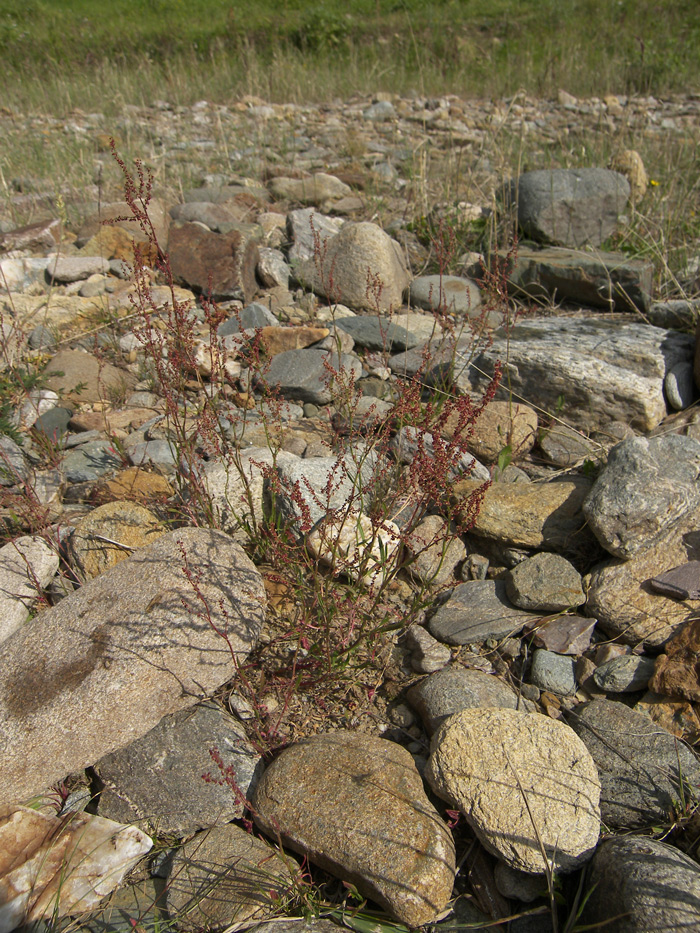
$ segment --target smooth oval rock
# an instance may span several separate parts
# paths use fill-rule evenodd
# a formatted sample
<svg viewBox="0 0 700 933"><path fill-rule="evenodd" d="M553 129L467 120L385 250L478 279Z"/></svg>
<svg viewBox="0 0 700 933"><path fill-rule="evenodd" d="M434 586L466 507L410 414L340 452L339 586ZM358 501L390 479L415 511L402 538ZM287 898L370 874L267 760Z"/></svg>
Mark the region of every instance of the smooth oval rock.
<svg viewBox="0 0 700 933"><path fill-rule="evenodd" d="M149 731L166 714L189 706L230 679L257 639L264 619L265 595L261 576L240 547L224 533L198 528L181 528L165 535L80 588L26 624L0 646L0 745L5 763L0 774L0 797L8 801L25 799L71 772L85 767Z"/></svg>
<svg viewBox="0 0 700 933"><path fill-rule="evenodd" d="M565 872L577 869L592 855L599 835L600 821L599 797L600 787L596 766L583 743L569 727L539 714L506 709L467 709L448 718L433 735L426 777L437 794L461 810L485 847L512 868L535 873L544 872L546 867L540 848L540 839L552 869Z"/></svg>
<svg viewBox="0 0 700 933"><path fill-rule="evenodd" d="M616 830L630 830L665 822L672 815L674 804L682 799L681 779L692 786L700 784L700 764L691 751L643 714L630 709L622 703L604 699L591 702L570 715L570 724L585 744L597 766L601 784L601 817L609 827Z"/></svg>
<svg viewBox="0 0 700 933"><path fill-rule="evenodd" d="M450 665L422 680L410 688L407 694L407 699L420 714L427 730L430 735L450 716L467 708L500 707L516 709L518 705L518 697L512 689L496 677L483 672Z"/></svg>
<svg viewBox="0 0 700 933"><path fill-rule="evenodd" d="M88 514L75 528L70 539L70 550L74 563L83 575L90 578L96 577L110 567L126 559L134 551L151 543L167 531L152 512L137 503L125 501L117 501L102 505Z"/></svg>
<svg viewBox="0 0 700 933"><path fill-rule="evenodd" d="M511 569L505 579L508 596L515 605L527 611L558 612L577 607L585 601L580 574L570 562L560 555L549 553L540 553L524 560Z"/></svg>
<svg viewBox="0 0 700 933"><path fill-rule="evenodd" d="M700 927L700 869L697 862L671 845L647 836L621 836L606 839L598 848L588 868L581 922L611 933L664 933L672 931L697 931Z"/></svg>
<svg viewBox="0 0 700 933"><path fill-rule="evenodd" d="M355 310L384 311L401 306L403 293L409 281L409 274L399 245L376 224L364 222L345 224L336 236L327 241L321 250L320 261L310 260L302 261L294 273L300 281L333 302L340 302Z"/></svg>
<svg viewBox="0 0 700 933"><path fill-rule="evenodd" d="M356 733L337 732L308 738L285 749L266 770L252 798L256 822L266 833L281 837L283 843L335 875L356 885L360 892L378 902L397 920L414 928L437 918L451 897L455 868L455 852L451 834L425 795L421 778L408 751L392 742Z"/></svg>

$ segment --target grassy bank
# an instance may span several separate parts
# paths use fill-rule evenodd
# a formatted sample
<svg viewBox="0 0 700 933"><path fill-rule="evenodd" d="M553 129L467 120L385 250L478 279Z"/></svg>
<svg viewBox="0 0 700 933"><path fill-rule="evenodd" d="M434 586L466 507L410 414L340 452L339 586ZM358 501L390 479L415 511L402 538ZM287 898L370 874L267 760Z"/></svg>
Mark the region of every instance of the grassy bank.
<svg viewBox="0 0 700 933"><path fill-rule="evenodd" d="M523 89L542 96L554 95L560 87L577 94L686 92L700 87L700 6L693 0L673 0L662 7L648 0L323 0L312 4L301 0L262 0L234 3L229 0L116 0L103 7L89 0L1 0L0 5L0 45L6 86L2 104L18 109L87 107L104 109L106 100L140 103L163 97L174 103L190 103L199 97L217 100L248 92L272 100L316 100L377 91L455 92L465 96L499 96Z"/></svg>

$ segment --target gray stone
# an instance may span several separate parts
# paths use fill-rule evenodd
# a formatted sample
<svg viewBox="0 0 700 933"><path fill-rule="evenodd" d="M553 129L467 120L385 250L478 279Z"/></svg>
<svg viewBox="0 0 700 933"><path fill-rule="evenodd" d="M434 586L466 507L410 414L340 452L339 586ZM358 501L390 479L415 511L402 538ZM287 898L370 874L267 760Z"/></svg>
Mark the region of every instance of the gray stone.
<svg viewBox="0 0 700 933"><path fill-rule="evenodd" d="M242 726L219 707L211 703L199 705L164 717L157 726L128 746L102 758L94 766L103 787L100 795L99 814L126 824L141 820L160 834L184 837L197 831L242 817L257 775L262 769L261 758L250 745Z"/></svg>
<svg viewBox="0 0 700 933"><path fill-rule="evenodd" d="M622 693L646 690L649 681L654 673L655 667L655 662L653 658L629 655L609 659L595 670L593 677L596 684L601 690L614 693Z"/></svg>
<svg viewBox="0 0 700 933"><path fill-rule="evenodd" d="M600 168L538 170L524 173L504 189L504 200L517 206L518 223L528 237L574 247L589 245L599 247L615 231L618 215L624 210L630 195L630 184L624 176L616 172Z"/></svg>
<svg viewBox="0 0 700 933"><path fill-rule="evenodd" d="M358 358L350 354L342 354L338 360L338 354L314 349L287 350L274 356L265 375L266 384L279 387L280 392L284 398L326 406L333 398L332 382L333 377L326 364L341 373L344 380L352 374L357 378L361 375L362 367Z"/></svg>
<svg viewBox="0 0 700 933"><path fill-rule="evenodd" d="M263 247L259 249L259 257L256 271L261 284L266 288L274 288L280 286L288 288L291 275L291 268L285 259L284 255L280 250Z"/></svg>
<svg viewBox="0 0 700 933"><path fill-rule="evenodd" d="M561 655L542 649L536 649L534 653L529 677L531 682L541 690L545 690L560 696L571 696L575 694L577 687L575 673L575 662L573 657Z"/></svg>
<svg viewBox="0 0 700 933"><path fill-rule="evenodd" d="M104 258L97 256L93 257L81 256L57 256L48 262L46 271L48 276L55 281L63 283L83 280L96 273L102 273L108 270L108 263Z"/></svg>
<svg viewBox="0 0 700 933"><path fill-rule="evenodd" d="M600 449L600 445L564 424L555 423L552 427L542 432L538 440L539 447L547 461L561 467L572 467L584 460L594 458Z"/></svg>
<svg viewBox="0 0 700 933"><path fill-rule="evenodd" d="M455 368L457 386L469 391L484 386L498 360L505 361L502 386L551 413L557 412L560 396L564 402L560 415L569 424L585 432L606 428L611 421L621 421L642 432L651 431L667 414L663 385L666 374L675 364L692 358L693 338L689 335L599 315L582 318L558 317L526 320L515 325L509 335L495 334L493 346L481 352L473 364L487 375L480 375L470 368L469 350L459 354Z"/></svg>
<svg viewBox="0 0 700 933"><path fill-rule="evenodd" d="M20 446L7 435L0 434L0 486L12 486L23 482L29 476L29 466Z"/></svg>
<svg viewBox="0 0 700 933"><path fill-rule="evenodd" d="M666 375L664 382L664 388L669 406L674 410L682 410L689 407L695 399L695 388L692 361L678 363L671 368Z"/></svg>
<svg viewBox="0 0 700 933"><path fill-rule="evenodd" d="M448 717L465 709L476 708L518 708L518 697L512 689L495 676L475 670L450 665L422 680L410 688L407 694L407 699L420 715L428 734L432 735L435 731Z"/></svg>
<svg viewBox="0 0 700 933"><path fill-rule="evenodd" d="M548 863L555 871L568 872L577 869L593 854L600 828L599 783L594 762L581 741L567 725L536 713L527 713L509 709L467 709L448 718L433 735L426 777L437 794L462 811L483 845L512 868L541 874L546 868L541 848L545 850Z"/></svg>
<svg viewBox="0 0 700 933"><path fill-rule="evenodd" d="M536 875L512 869L503 862L498 862L494 868L494 880L499 891L503 896L516 899L524 903L529 903L547 894L546 878L542 875Z"/></svg>
<svg viewBox="0 0 700 933"><path fill-rule="evenodd" d="M170 208L170 215L172 219L181 223L190 222L203 223L212 231L221 233L228 232L232 223L236 223L242 221L242 210L235 202L221 203L202 201L197 201L189 201L183 204L177 204Z"/></svg>
<svg viewBox="0 0 700 933"><path fill-rule="evenodd" d="M257 302L253 302L241 310L238 314L233 315L217 327L217 334L221 337L239 334L242 330L258 328L269 326L279 326L279 321L267 307Z"/></svg>
<svg viewBox="0 0 700 933"><path fill-rule="evenodd" d="M481 298L480 291L476 283L470 279L446 275L424 275L416 278L410 283L409 296L411 305L430 311L473 317L477 317L481 306Z"/></svg>
<svg viewBox="0 0 700 933"><path fill-rule="evenodd" d="M674 599L686 600L691 599L695 600L700 599L700 561L695 560L687 562L651 579L651 587L656 592Z"/></svg>
<svg viewBox="0 0 700 933"><path fill-rule="evenodd" d="M584 908L580 921L610 933L665 933L669 931L697 931L700 927L700 869L695 861L675 847L648 836L620 836L606 839L599 846L588 868L583 898Z"/></svg>
<svg viewBox="0 0 700 933"><path fill-rule="evenodd" d="M20 293L39 283L44 284L48 264L52 260L45 258L3 258L0 262L0 278L3 282L4 287L11 293Z"/></svg>
<svg viewBox="0 0 700 933"><path fill-rule="evenodd" d="M117 453L113 443L108 440L96 440L84 444L74 449L67 451L64 457L62 467L67 480L72 483L91 482L96 480L110 471L118 469L122 464L121 458Z"/></svg>
<svg viewBox="0 0 700 933"><path fill-rule="evenodd" d="M396 435L392 438L389 446L390 450L398 462L405 464L411 464L417 457L435 460L435 439L432 433L419 428L408 425L400 428ZM478 461L472 454L465 451L462 453L455 447L449 455L448 476L452 480L465 476L473 477L475 481L487 482L490 478L490 473L487 467ZM442 450L449 449L449 444L442 442Z"/></svg>
<svg viewBox="0 0 700 933"><path fill-rule="evenodd" d="M653 302L647 314L650 323L654 326L685 331L694 330L700 317L700 299L687 300L683 299L670 300Z"/></svg>
<svg viewBox="0 0 700 933"><path fill-rule="evenodd" d="M519 608L530 611L555 612L575 608L586 601L581 582L581 576L572 564L562 556L550 553L540 553L522 561L509 571L505 579L508 597Z"/></svg>
<svg viewBox="0 0 700 933"><path fill-rule="evenodd" d="M455 849L450 832L426 797L421 778L408 751L392 742L357 733L335 732L328 735L317 735L287 747L265 771L252 798L255 821L260 827L332 874L355 884L361 893L375 900L397 920L413 928L432 921L442 912L451 896L455 871Z"/></svg>
<svg viewBox="0 0 700 933"><path fill-rule="evenodd" d="M333 302L340 302L355 310L388 311L401 306L403 293L409 282L409 275L400 246L374 223L346 223L337 235L328 241L318 261L308 260L301 262L295 270L295 275L304 285Z"/></svg>
<svg viewBox="0 0 700 933"><path fill-rule="evenodd" d="M302 261L312 259L316 253L322 252L331 238L337 234L345 223L344 219L326 216L311 208L304 208L288 212L287 218L287 228L292 245L289 251L289 258L293 265Z"/></svg>
<svg viewBox="0 0 700 933"><path fill-rule="evenodd" d="M129 464L139 467L146 465L152 465L162 472L169 474L175 473L178 462L178 452L173 442L165 438L157 438L147 441L139 441L128 446Z"/></svg>
<svg viewBox="0 0 700 933"><path fill-rule="evenodd" d="M339 510L344 514L351 508L361 511L363 506L368 503L372 486L373 458L333 457L289 458L277 461L276 468L278 481L267 478L265 484L266 492L278 517L291 524L299 531L307 531L326 516L330 510ZM358 460L361 464L362 471L358 476Z"/></svg>
<svg viewBox="0 0 700 933"><path fill-rule="evenodd" d="M265 597L261 576L236 542L223 533L197 528L181 528L165 535L85 585L30 621L0 645L0 739L6 760L0 776L0 797L8 801L25 798L148 732L166 714L189 706L230 679L257 639L263 621Z"/></svg>
<svg viewBox="0 0 700 933"><path fill-rule="evenodd" d="M101 902L99 908L87 917L81 918L81 929L90 933L132 933L137 924L141 933L160 933L167 923L165 893L165 887L161 879L147 878L143 880L118 889L107 899ZM35 933L49 933L38 929Z"/></svg>
<svg viewBox="0 0 700 933"><path fill-rule="evenodd" d="M590 526L602 546L615 556L628 559L658 543L670 530L679 525L700 506L700 485L697 481L700 470L700 441L674 434L650 438L638 437L618 444L609 454L607 463L583 504L583 511Z"/></svg>
<svg viewBox="0 0 700 933"><path fill-rule="evenodd" d="M4 641L25 623L41 595L43 589L47 587L58 570L59 563L58 546L52 546L43 538L36 536L25 536L16 539L0 548L0 642Z"/></svg>
<svg viewBox="0 0 700 933"><path fill-rule="evenodd" d="M513 606L507 598L505 582L497 580L474 580L459 584L451 592L448 600L435 611L429 623L429 630L439 640L453 645L480 644L490 638L502 638L520 631L527 622L536 617Z"/></svg>
<svg viewBox="0 0 700 933"><path fill-rule="evenodd" d="M317 206L323 209L332 206L334 201L352 195L352 189L338 178L322 172L318 172L311 176L302 178L278 177L271 179L269 186L271 192L276 199L295 201L304 204Z"/></svg>
<svg viewBox="0 0 700 933"><path fill-rule="evenodd" d="M413 624L406 631L404 643L411 654L411 667L420 673L431 673L444 668L451 658L451 649L439 642L421 625Z"/></svg>
<svg viewBox="0 0 700 933"><path fill-rule="evenodd" d="M25 429L31 428L36 422L39 417L48 413L55 407L58 400L58 395L50 390L36 388L29 391L27 396L22 403L16 415L18 425Z"/></svg>
<svg viewBox="0 0 700 933"><path fill-rule="evenodd" d="M280 902L284 902L298 882L299 867L294 860L282 855L270 845L234 824L226 824L196 835L175 852L167 886L167 907L170 917L175 919L177 929L183 931L223 930L239 924L244 927L256 920L265 920L277 914Z"/></svg>
<svg viewBox="0 0 700 933"><path fill-rule="evenodd" d="M210 461L205 467L202 477L205 491L217 525L241 544L246 544L250 539L249 529L259 526L264 519L263 504L264 474L267 469L273 469L275 464L298 459L285 451L279 450L275 459L269 448L253 447L242 451L229 462L217 459Z"/></svg>
<svg viewBox="0 0 700 933"><path fill-rule="evenodd" d="M700 782L700 765L694 754L672 735L645 716L621 703L601 698L578 708L569 720L572 727L582 739L596 763L601 780L601 818L612 830L628 830L651 826L669 819L675 805L682 797L681 780L692 786Z"/></svg>
<svg viewBox="0 0 700 933"><path fill-rule="evenodd" d="M410 531L404 543L407 551L407 558L404 562L404 567L412 576L424 583L439 587L444 586L452 578L456 567L466 556L466 547L459 537L451 532L447 522L440 515L427 515L416 527Z"/></svg>
<svg viewBox="0 0 700 933"><path fill-rule="evenodd" d="M419 339L402 327L392 323L388 320L373 316L357 316L336 319L335 327L351 335L355 344L366 349L384 352L400 352L418 345Z"/></svg>
<svg viewBox="0 0 700 933"><path fill-rule="evenodd" d="M367 120L378 122L382 122L388 120L393 120L397 116L396 111L393 105L390 101L382 100L372 104L363 111L363 117Z"/></svg>

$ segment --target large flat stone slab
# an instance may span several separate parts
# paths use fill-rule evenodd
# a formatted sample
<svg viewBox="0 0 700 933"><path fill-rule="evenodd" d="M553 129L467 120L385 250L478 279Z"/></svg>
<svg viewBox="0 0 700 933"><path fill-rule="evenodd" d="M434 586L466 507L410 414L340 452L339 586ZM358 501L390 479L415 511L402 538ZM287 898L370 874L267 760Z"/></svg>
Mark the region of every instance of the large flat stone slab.
<svg viewBox="0 0 700 933"><path fill-rule="evenodd" d="M558 317L527 319L515 325L508 334L496 333L492 346L484 351L457 376L457 386L467 391L485 388L493 373L496 362L501 360L503 367L500 395L512 390L516 398L558 415L571 425L585 431L604 429L613 421L620 421L643 433L655 427L667 414L664 386L665 375L675 364L692 362L694 343L692 336L612 316L593 315L584 317ZM464 363L471 362L465 354Z"/></svg>
<svg viewBox="0 0 700 933"><path fill-rule="evenodd" d="M508 289L513 295L547 301L568 300L585 306L600 307L610 311L647 311L651 304L653 268L652 263L627 257L623 254L607 252L586 253L573 249L553 247L542 249L520 246L514 258L503 252L498 254L499 262L507 264Z"/></svg>

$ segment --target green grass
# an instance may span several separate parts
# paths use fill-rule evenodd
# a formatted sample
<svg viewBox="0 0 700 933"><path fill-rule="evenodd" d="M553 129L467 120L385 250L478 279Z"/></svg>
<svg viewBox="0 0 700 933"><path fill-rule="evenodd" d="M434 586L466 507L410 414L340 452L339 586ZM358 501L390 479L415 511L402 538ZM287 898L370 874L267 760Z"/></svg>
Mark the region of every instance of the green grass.
<svg viewBox="0 0 700 933"><path fill-rule="evenodd" d="M255 93L272 100L311 100L381 90L400 92L414 89L422 93L458 92L464 96L501 96L523 88L538 95L553 95L560 87L577 94L685 92L700 85L700 6L693 0L672 0L662 6L650 0L375 0L259 0L235 3L230 0L115 0L105 7L88 0L0 0L0 44L6 89L3 104L22 109L30 106L105 107L108 100L137 103L161 96L182 104L203 96L214 100L240 93Z"/></svg>

